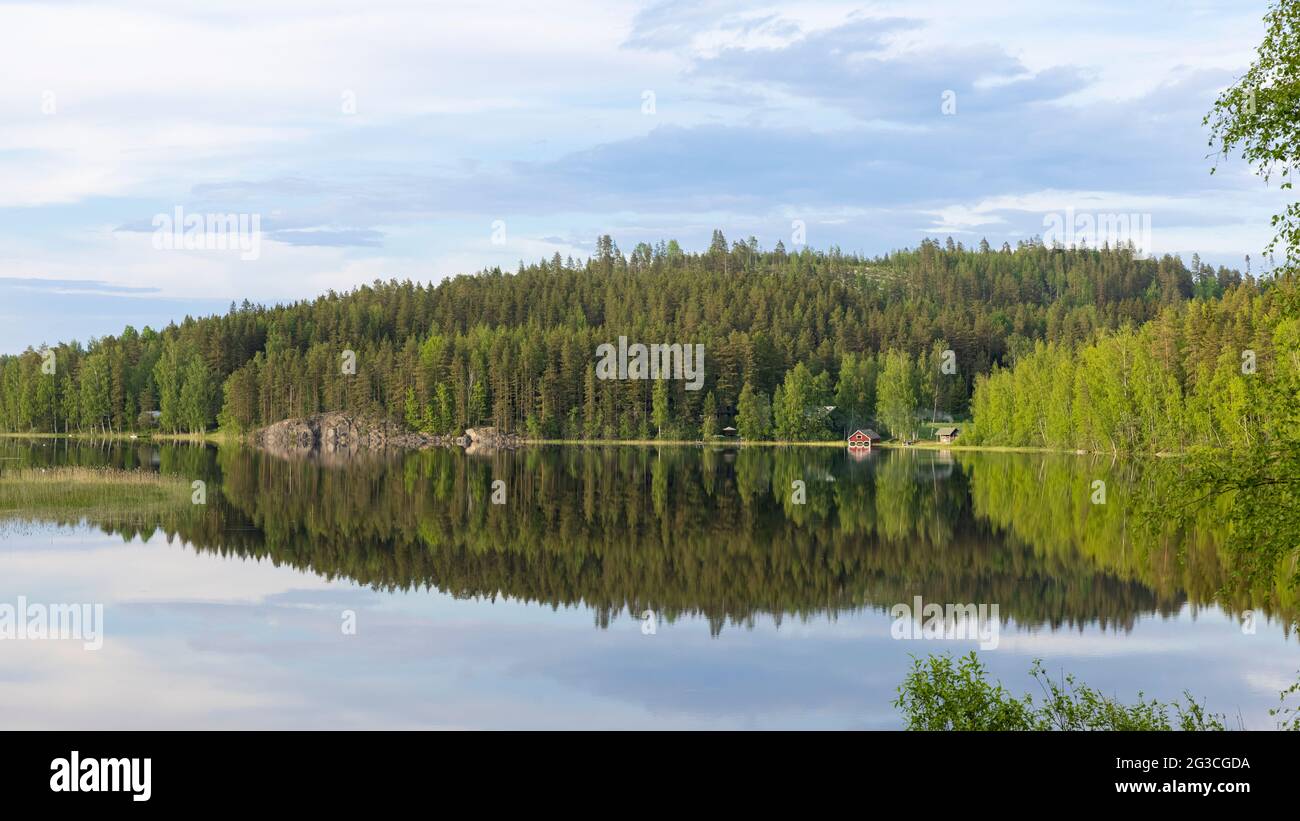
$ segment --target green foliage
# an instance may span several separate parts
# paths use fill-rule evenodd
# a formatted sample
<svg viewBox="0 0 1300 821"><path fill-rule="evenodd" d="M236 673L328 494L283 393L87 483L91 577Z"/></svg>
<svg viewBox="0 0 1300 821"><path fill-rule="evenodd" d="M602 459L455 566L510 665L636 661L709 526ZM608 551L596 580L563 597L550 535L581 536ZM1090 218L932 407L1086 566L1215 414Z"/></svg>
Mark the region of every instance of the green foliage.
<svg viewBox="0 0 1300 821"><path fill-rule="evenodd" d="M1269 714L1276 719L1278 729L1290 731L1300 731L1300 707L1295 707L1294 703L1288 704L1287 699L1292 696L1300 696L1300 677L1296 681L1280 692L1279 697L1280 707L1270 709Z"/></svg>
<svg viewBox="0 0 1300 821"><path fill-rule="evenodd" d="M917 426L918 390L918 377L914 363L907 353L899 350L891 350L885 355L877 385L878 398L877 419L895 438L913 437Z"/></svg>
<svg viewBox="0 0 1300 821"><path fill-rule="evenodd" d="M107 359L101 352L86 357L80 382L80 415L82 423L90 428L105 431L110 430L110 392L111 388Z"/></svg>
<svg viewBox="0 0 1300 821"><path fill-rule="evenodd" d="M925 731L966 730L999 731L1037 729L1030 696L1017 701L1000 685L988 682L986 672L973 651L954 664L950 655L931 655L925 661L914 658L911 672L899 687L894 706L904 714L908 729Z"/></svg>
<svg viewBox="0 0 1300 821"><path fill-rule="evenodd" d="M1295 0L1275 0L1264 18L1267 28L1265 39L1258 48L1256 60L1238 81L1222 93L1202 122L1211 128L1210 144L1225 157L1236 148L1266 181L1278 178L1282 190L1293 188L1293 175L1300 160L1300 122L1295 115L1300 106L1300 3ZM1287 255L1287 268L1294 270L1300 265L1300 203L1293 202L1271 220L1276 234L1265 250L1270 254L1281 243Z"/></svg>
<svg viewBox="0 0 1300 821"><path fill-rule="evenodd" d="M157 388L160 415L159 425L164 431L175 432L181 429L182 417L180 410L180 389L184 377L182 360L175 340L164 343L161 356L157 360L152 374ZM81 415L84 423L87 415L84 406ZM83 384L88 380L83 375Z"/></svg>
<svg viewBox="0 0 1300 821"><path fill-rule="evenodd" d="M739 436L747 440L762 440L770 437L772 428L770 399L765 394L755 391L750 383L746 381L740 395L737 410L736 428Z"/></svg>
<svg viewBox="0 0 1300 821"><path fill-rule="evenodd" d="M128 470L68 466L44 468L25 468L0 472L0 520L76 522L85 521L99 525L122 524L148 524L158 513L183 511L192 508L190 483L178 477L165 475L149 470Z"/></svg>
<svg viewBox="0 0 1300 821"><path fill-rule="evenodd" d="M1174 729L1190 731L1225 730L1224 716L1206 712L1202 703L1197 703L1189 692L1184 691L1185 702L1162 703L1157 700L1146 701L1140 691L1134 704L1125 704L1077 681L1073 674L1064 674L1059 681L1051 679L1047 674L1041 660L1035 660L1030 673L1044 691L1044 701L1035 711L1036 729L1067 731L1166 731Z"/></svg>
<svg viewBox="0 0 1300 821"><path fill-rule="evenodd" d="M927 354L919 357L917 362L919 401L931 421L951 420L950 411L966 404L966 384L960 373L960 365L955 360L955 351L951 351L954 358L952 369L946 369L948 353L952 350L944 339L934 342Z"/></svg>
<svg viewBox="0 0 1300 821"><path fill-rule="evenodd" d="M457 425L456 417L451 393L445 383L439 383L436 390L433 416L434 432L442 434L448 434L453 432Z"/></svg>
<svg viewBox="0 0 1300 821"><path fill-rule="evenodd" d="M482 424L488 419L487 406L487 390L485 382L481 379L474 381L470 391L467 426L471 427ZM554 408L548 408L551 412L547 418L554 420L556 413Z"/></svg>
<svg viewBox="0 0 1300 821"><path fill-rule="evenodd" d="M776 439L793 441L807 441L827 438L830 432L827 424L830 413L827 409L830 399L829 375L824 373L815 378L802 362L787 373L773 400L773 415Z"/></svg>
<svg viewBox="0 0 1300 821"><path fill-rule="evenodd" d="M1220 301L1188 303L1163 310L1156 319L1138 328L1126 327L1098 335L1094 341L1078 347L1039 341L1010 368L999 368L977 378L971 402L973 421L965 436L970 443L1119 453L1184 451L1200 446L1238 452L1276 435L1291 412L1295 395L1273 389L1294 379L1295 322L1286 307L1289 284L1271 282L1262 287L1247 285L1232 289Z"/></svg>
<svg viewBox="0 0 1300 821"><path fill-rule="evenodd" d="M739 396L745 384L784 421L784 436L815 439L865 424L876 412L881 350L906 351L918 368L912 410L964 416L974 378L1038 341L1070 347L1104 330L1147 321L1198 292L1231 294L1243 279L1233 271L1188 270L1178 259L1136 260L1128 250L1054 249L1033 241L989 253L925 240L918 248L873 258L810 249L762 251L755 242L715 242L705 254L686 253L675 243L644 245L626 257L604 236L591 260L545 260L510 274L494 269L429 285L390 281L272 308L243 303L223 315L187 320L159 331L126 329L119 336L52 346L58 369L43 374L39 349L0 358L0 431L126 432L139 424L141 410L158 409L163 432L203 431L217 418L224 429L247 431L287 418L334 409L376 415L444 433L484 424L547 435L624 436L693 432L705 397L712 391L719 419L740 415ZM687 392L680 380L666 384L668 416L654 421L653 383L592 379L596 348L621 337L705 345L703 390ZM951 345L962 368L956 378L934 380L932 362L939 345ZM791 408L800 401L837 408L827 419L802 420ZM793 376L797 396L773 396L800 364L812 378ZM355 354L355 371L341 368L346 351ZM770 424L746 426L771 436Z"/></svg>
<svg viewBox="0 0 1300 821"><path fill-rule="evenodd" d="M702 439L707 440L716 435L718 430L716 401L714 397L714 393L711 390L706 396L703 408L701 424L700 430Z"/></svg>
<svg viewBox="0 0 1300 821"><path fill-rule="evenodd" d="M874 356L847 352L841 358L835 397L838 418L844 421L845 427L851 430L865 426L875 413L878 368Z"/></svg>
<svg viewBox="0 0 1300 821"><path fill-rule="evenodd" d="M199 356L191 356L184 367L182 387L180 391L178 413L180 426L191 433L203 433L207 428L212 416L213 392L206 363Z"/></svg>
<svg viewBox="0 0 1300 821"><path fill-rule="evenodd" d="M663 438L664 427L670 423L668 396L668 383L664 380L657 380L652 389L652 421L656 428L656 434L657 438Z"/></svg>
<svg viewBox="0 0 1300 821"><path fill-rule="evenodd" d="M406 399L404 405L404 419L408 427L418 430L422 428L424 423L424 414L416 400L415 393L413 388L408 388L406 394Z"/></svg>
<svg viewBox="0 0 1300 821"><path fill-rule="evenodd" d="M1233 557L1233 576L1244 584L1257 586L1278 583L1293 590L1300 589L1300 288L1288 281L1278 288L1278 317L1269 323L1273 347L1268 356L1266 372L1250 378L1237 375L1227 363L1232 360L1226 354L1211 384L1216 398L1209 414L1233 445L1229 450L1194 448L1185 459L1164 469L1176 475L1175 492L1144 511L1147 521L1185 521L1205 507L1218 507L1231 526L1226 548Z"/></svg>
<svg viewBox="0 0 1300 821"><path fill-rule="evenodd" d="M924 660L914 658L911 671L899 687L894 706L903 713L909 730L1043 731L1166 731L1174 729L1197 731L1225 729L1223 716L1209 713L1186 692L1185 703L1145 700L1141 692L1133 704L1127 704L1080 683L1070 674L1057 681L1048 676L1040 659L1034 661L1029 675L1042 687L1043 699L1036 706L1032 695L1015 698L999 683L989 682L987 670L973 651L955 662L951 654L933 655Z"/></svg>

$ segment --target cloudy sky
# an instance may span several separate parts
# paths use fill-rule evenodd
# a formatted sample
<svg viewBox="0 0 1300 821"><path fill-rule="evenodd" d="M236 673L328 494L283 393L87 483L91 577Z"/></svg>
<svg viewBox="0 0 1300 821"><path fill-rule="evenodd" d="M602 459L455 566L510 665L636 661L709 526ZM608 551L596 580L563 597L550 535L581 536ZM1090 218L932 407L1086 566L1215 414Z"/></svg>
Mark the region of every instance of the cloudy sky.
<svg viewBox="0 0 1300 821"><path fill-rule="evenodd" d="M43 527L8 534L0 557L0 603L102 602L99 650L85 651L83 641L6 641L0 679L0 727L19 730L428 728L873 729L897 729L900 715L889 706L915 655L940 648L958 655L977 648L977 641L916 642L891 640L891 616L874 607L782 619L779 629L769 616L757 615L751 624L726 623L715 636L702 615L661 622L654 637L641 633L642 620L625 611L597 630L595 611L584 605L553 608L500 595L488 602L429 589L385 593L348 581L167 543L160 532L146 542L79 529ZM1176 616L1145 614L1130 627L1000 625L998 650L980 654L992 676L1016 693L1038 689L1026 673L1035 658L1047 659L1051 671L1069 670L1103 692L1128 698L1140 690L1162 701L1178 700L1190 681L1201 699L1252 729L1272 729L1279 692L1294 680L1294 637L1279 620L1261 617L1257 633L1244 633L1239 618L1212 607L1187 605ZM355 614L356 635L342 632L342 615Z"/></svg>
<svg viewBox="0 0 1300 821"><path fill-rule="evenodd" d="M430 280L552 255L589 255L597 235L609 232L626 252L642 241L676 238L687 248L703 248L713 228L771 247L801 221L809 245L881 254L933 236L1001 244L1043 234L1046 215L1064 212L1149 215L1151 249L1240 267L1267 242L1269 216L1283 200L1238 161L1212 175L1203 116L1219 90L1246 68L1263 33L1264 2L1197 0L1053 4L1012 0L896 2L752 2L572 0L557 3L291 0L209 3L157 0L107 3L0 2L0 353L63 339L81 339L223 309L233 300L286 301L383 278ZM239 214L261 226L253 250L161 248L157 216Z"/></svg>

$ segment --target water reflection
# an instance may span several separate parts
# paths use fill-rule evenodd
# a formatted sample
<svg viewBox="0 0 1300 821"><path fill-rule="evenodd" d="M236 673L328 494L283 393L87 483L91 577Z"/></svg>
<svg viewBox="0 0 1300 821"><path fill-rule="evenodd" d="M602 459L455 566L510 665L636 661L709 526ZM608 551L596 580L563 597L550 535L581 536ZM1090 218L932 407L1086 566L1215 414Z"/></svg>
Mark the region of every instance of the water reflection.
<svg viewBox="0 0 1300 821"><path fill-rule="evenodd" d="M327 465L275 457L252 449L87 443L6 441L0 468L64 464L148 468L208 482L208 503L161 515L156 523L168 537L205 552L271 561L329 579L346 578L382 591L438 590L458 597L589 608L601 627L622 614L653 611L667 620L704 617L715 635L729 626L882 610L920 594L930 601L999 603L1001 616L1024 628L1096 625L1128 632L1143 615L1167 616L1219 602L1230 613L1255 611L1289 624L1297 614L1293 591L1242 587L1222 550L1224 531L1212 508L1187 527L1150 527L1134 513L1139 494L1173 493L1176 489L1154 486L1139 464L1066 456L877 450L864 457L829 448L715 448L551 447L468 456L456 450L437 450ZM149 536L150 523L99 522L100 529L123 539ZM1094 481L1106 483L1106 504L1095 504ZM492 503L495 481L504 481L504 504Z"/></svg>

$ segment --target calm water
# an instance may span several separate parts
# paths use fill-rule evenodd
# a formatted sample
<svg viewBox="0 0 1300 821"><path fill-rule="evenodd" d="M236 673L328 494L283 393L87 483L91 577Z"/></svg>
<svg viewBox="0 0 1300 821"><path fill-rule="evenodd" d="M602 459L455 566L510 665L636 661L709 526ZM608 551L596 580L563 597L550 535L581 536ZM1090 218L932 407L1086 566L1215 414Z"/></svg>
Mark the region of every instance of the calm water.
<svg viewBox="0 0 1300 821"><path fill-rule="evenodd" d="M1012 690L1026 691L1034 657L1115 695L1172 698L1187 689L1251 728L1271 728L1267 710L1300 667L1300 642L1285 630L1298 608L1286 591L1238 589L1213 510L1193 529L1156 534L1140 523L1132 467L1078 457L893 451L858 459L839 449L545 448L475 457L444 450L330 465L280 459L245 449L139 445L87 445L9 440L0 444L0 471L26 465L82 464L142 467L208 483L206 504L94 523L9 520L0 526L0 602L103 603L104 647L90 652L74 641L0 641L0 728L611 727L894 728L901 723L890 702L913 654L977 649L979 639L895 640L889 608L921 596L925 602L999 605L998 645L979 655ZM1106 505L1091 502L1095 479L1106 481Z"/></svg>

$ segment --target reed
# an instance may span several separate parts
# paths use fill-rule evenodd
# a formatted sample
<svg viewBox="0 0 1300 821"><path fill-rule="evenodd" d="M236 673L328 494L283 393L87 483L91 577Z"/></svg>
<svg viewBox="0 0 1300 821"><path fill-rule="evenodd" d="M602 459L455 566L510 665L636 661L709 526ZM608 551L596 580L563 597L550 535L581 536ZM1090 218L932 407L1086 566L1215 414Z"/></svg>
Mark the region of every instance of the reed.
<svg viewBox="0 0 1300 821"><path fill-rule="evenodd" d="M190 486L184 479L149 471L83 467L48 467L0 471L0 518L30 520L117 522L135 520L190 504Z"/></svg>

